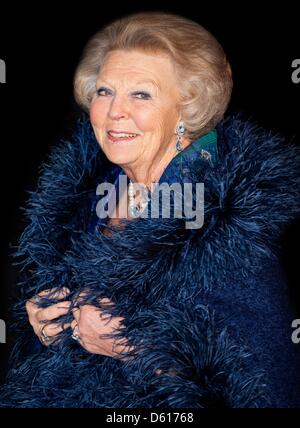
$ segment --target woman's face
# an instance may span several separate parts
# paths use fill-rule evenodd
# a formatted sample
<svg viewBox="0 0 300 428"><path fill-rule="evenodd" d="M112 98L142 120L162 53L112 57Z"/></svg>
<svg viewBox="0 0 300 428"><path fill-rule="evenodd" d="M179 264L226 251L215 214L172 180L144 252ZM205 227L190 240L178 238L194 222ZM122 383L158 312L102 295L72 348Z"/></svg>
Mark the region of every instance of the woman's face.
<svg viewBox="0 0 300 428"><path fill-rule="evenodd" d="M137 51L127 51L117 50L109 53L105 60L97 79L96 85L97 91L92 100L90 111L90 119L97 139L109 160L121 166L144 168L164 157L167 152L171 150L175 151L175 129L180 118L177 103L179 99L178 87L172 62L168 57L162 54L148 54ZM133 138L121 138L112 131L123 132L127 134L138 134Z"/></svg>

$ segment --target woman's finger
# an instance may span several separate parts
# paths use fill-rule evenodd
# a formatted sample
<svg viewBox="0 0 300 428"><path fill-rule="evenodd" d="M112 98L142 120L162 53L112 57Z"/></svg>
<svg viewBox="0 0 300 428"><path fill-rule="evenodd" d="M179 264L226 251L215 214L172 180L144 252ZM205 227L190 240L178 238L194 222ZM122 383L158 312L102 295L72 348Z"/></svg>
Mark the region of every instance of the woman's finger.
<svg viewBox="0 0 300 428"><path fill-rule="evenodd" d="M74 330L78 325L77 321L75 319L71 322L70 326L73 331L74 331Z"/></svg>
<svg viewBox="0 0 300 428"><path fill-rule="evenodd" d="M43 321L52 320L66 314L68 311L71 304L71 302L69 301L64 301L52 305L46 308L40 309L36 314L36 318L39 322Z"/></svg>
<svg viewBox="0 0 300 428"><path fill-rule="evenodd" d="M100 301L100 303L108 306L114 306L114 303L108 298L101 298Z"/></svg>
<svg viewBox="0 0 300 428"><path fill-rule="evenodd" d="M78 307L83 305L81 304L84 304L84 298L88 295L89 291L88 290L85 290L81 291L79 295L75 298L73 299L74 303L74 305Z"/></svg>
<svg viewBox="0 0 300 428"><path fill-rule="evenodd" d="M70 323L67 323L63 324L63 326L52 323L47 325L46 325L43 330L46 336L51 337L53 337L57 335L63 331L70 327Z"/></svg>
<svg viewBox="0 0 300 428"><path fill-rule="evenodd" d="M41 291L43 292L38 293L38 296L43 297L47 295L48 295L49 298L58 299L66 297L69 293L70 295L70 290L66 287L61 288L63 289L55 288L50 289L46 290Z"/></svg>
<svg viewBox="0 0 300 428"><path fill-rule="evenodd" d="M62 289L55 288L44 290L39 293L31 298L29 301L30 302L34 304L41 300L41 298L46 297L50 299L62 299L66 298L69 293L70 295L70 291L67 287L63 287Z"/></svg>
<svg viewBox="0 0 300 428"><path fill-rule="evenodd" d="M76 307L72 309L72 312L74 319L78 325L80 318L80 308L78 307Z"/></svg>

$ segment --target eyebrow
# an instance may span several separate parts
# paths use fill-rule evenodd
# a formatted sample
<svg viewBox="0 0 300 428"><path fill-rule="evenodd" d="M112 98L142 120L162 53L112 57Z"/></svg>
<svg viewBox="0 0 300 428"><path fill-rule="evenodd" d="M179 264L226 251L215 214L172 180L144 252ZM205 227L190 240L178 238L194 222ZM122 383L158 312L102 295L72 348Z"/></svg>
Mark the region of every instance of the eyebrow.
<svg viewBox="0 0 300 428"><path fill-rule="evenodd" d="M134 83L137 84L146 83L150 83L155 86L161 91L161 86L155 81L151 79L144 79L140 80ZM105 83L110 84L109 82L104 79L106 78L100 78L96 81L98 82L99 81L103 81Z"/></svg>

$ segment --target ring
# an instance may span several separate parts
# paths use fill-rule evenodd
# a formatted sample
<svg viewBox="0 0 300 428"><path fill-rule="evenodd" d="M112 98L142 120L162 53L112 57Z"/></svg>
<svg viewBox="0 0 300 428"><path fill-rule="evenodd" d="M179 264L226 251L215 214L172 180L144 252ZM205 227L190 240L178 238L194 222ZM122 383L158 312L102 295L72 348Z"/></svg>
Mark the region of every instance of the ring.
<svg viewBox="0 0 300 428"><path fill-rule="evenodd" d="M40 339L43 344L46 345L52 342L53 339L48 336L45 332L44 330L47 324L44 324L44 325L41 330L40 333Z"/></svg>

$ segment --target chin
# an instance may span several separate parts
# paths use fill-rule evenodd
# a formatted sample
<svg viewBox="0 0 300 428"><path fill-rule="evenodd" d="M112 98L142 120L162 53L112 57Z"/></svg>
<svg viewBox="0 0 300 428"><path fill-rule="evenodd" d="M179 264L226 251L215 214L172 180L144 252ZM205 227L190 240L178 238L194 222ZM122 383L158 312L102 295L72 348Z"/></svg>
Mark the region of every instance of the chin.
<svg viewBox="0 0 300 428"><path fill-rule="evenodd" d="M122 165L124 165L132 163L137 157L135 152L130 154L130 150L118 149L110 150L112 149L109 150L104 150L104 152L106 156L111 162L121 166Z"/></svg>
<svg viewBox="0 0 300 428"><path fill-rule="evenodd" d="M127 143L111 143L108 141L104 144L103 150L108 159L112 162L119 165L123 165L134 162L138 156L136 144L125 142Z"/></svg>

